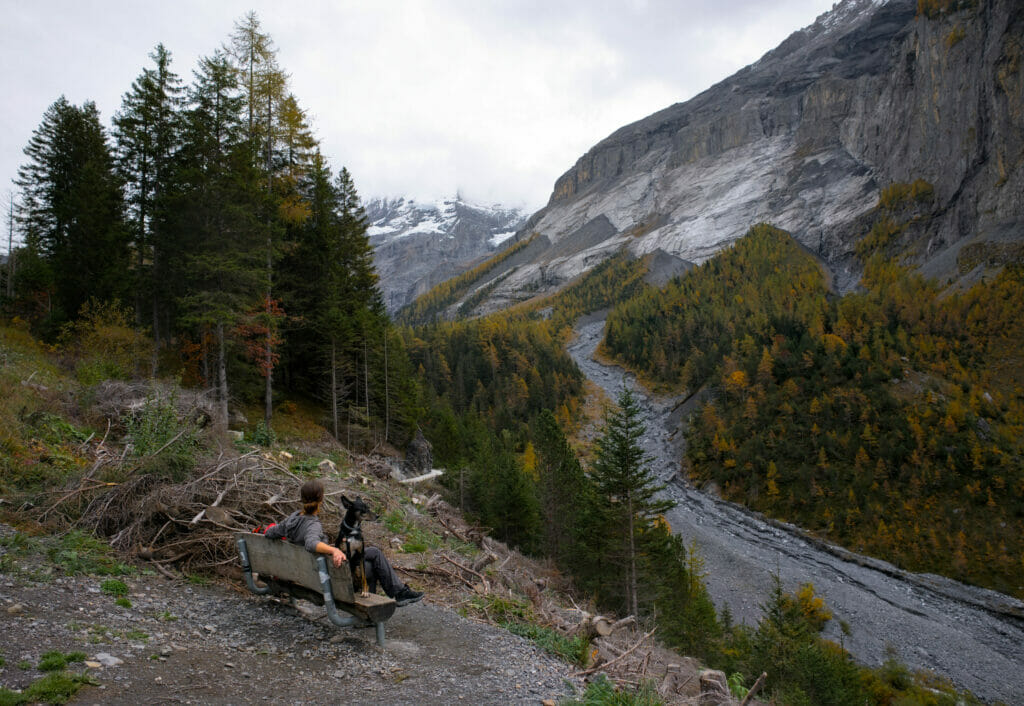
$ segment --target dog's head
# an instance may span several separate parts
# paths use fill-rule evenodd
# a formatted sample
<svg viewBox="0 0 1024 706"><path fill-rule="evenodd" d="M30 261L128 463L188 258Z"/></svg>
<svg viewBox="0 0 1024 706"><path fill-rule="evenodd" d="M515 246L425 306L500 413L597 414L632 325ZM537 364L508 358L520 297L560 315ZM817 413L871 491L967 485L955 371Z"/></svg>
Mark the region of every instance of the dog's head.
<svg viewBox="0 0 1024 706"><path fill-rule="evenodd" d="M377 515L372 511L362 498L357 496L353 499L348 498L343 494L340 499L343 506L346 510L346 522L350 525L354 526L359 524L364 519L372 521L377 519Z"/></svg>

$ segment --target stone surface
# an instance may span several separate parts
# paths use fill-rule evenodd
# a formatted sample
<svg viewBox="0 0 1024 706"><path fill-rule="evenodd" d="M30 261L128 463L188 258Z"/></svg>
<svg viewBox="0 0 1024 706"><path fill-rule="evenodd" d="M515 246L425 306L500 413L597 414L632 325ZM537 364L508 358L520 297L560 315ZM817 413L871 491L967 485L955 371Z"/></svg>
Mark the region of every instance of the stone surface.
<svg viewBox="0 0 1024 706"><path fill-rule="evenodd" d="M406 453L403 470L408 476L416 476L428 473L432 470L433 466L432 453L432 445L426 439L423 434L421 429L417 428L416 435L410 443Z"/></svg>

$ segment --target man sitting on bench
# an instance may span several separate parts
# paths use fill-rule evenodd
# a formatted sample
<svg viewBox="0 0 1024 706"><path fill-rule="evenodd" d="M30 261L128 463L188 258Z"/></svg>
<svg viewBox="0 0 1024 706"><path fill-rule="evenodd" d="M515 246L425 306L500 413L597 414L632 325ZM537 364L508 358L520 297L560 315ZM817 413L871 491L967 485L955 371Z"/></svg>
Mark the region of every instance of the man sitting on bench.
<svg viewBox="0 0 1024 706"><path fill-rule="evenodd" d="M266 531L265 536L269 539L285 537L293 544L303 545L306 550L313 553L330 555L335 567L339 567L347 559L343 551L328 544L318 515L324 494L324 489L321 481L312 479L302 485L300 495L303 506L302 511L295 511L280 523L273 525Z"/></svg>
<svg viewBox="0 0 1024 706"><path fill-rule="evenodd" d="M303 545L308 552L331 555L334 565L339 568L346 559L346 555L338 548L328 544L318 515L324 495L324 488L322 482L313 478L302 485L300 492L303 509L293 513L279 523L270 527L264 535L269 539L286 537L290 543ZM374 585L379 580L387 595L401 605L406 605L421 600L423 594L410 588L399 579L384 554L375 547L366 547L366 562L371 569L369 573Z"/></svg>

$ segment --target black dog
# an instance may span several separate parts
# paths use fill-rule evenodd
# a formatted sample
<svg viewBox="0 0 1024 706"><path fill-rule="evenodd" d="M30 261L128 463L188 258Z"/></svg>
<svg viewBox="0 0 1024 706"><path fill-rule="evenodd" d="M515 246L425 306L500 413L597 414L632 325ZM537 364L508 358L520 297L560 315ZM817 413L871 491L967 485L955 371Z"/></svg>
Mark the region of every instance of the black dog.
<svg viewBox="0 0 1024 706"><path fill-rule="evenodd" d="M361 596L369 596L369 591L365 563L365 545L361 527L362 519L374 520L378 518L360 497L351 500L342 494L341 501L346 513L340 525L335 546L345 552L352 570L354 588L360 591Z"/></svg>

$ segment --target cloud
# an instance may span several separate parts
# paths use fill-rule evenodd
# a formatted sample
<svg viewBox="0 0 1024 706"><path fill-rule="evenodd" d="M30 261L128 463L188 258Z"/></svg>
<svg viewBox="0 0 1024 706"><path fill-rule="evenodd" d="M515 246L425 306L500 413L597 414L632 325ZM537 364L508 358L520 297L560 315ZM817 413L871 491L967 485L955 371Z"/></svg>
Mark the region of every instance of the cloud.
<svg viewBox="0 0 1024 706"><path fill-rule="evenodd" d="M75 104L92 98L107 122L159 41L173 53L176 71L188 82L197 60L226 42L234 23L252 8L278 47L280 65L291 74L291 88L307 112L333 168L348 166L362 195L411 195L427 199L452 194L457 188L472 199L538 207L546 201L555 179L592 145L623 125L692 96L757 58L828 7L828 0L779 0L773 3L749 0L577 0L553 3L546 0L392 0L386 3L339 0L232 2L67 2L14 0L0 34L0 89L7 98L0 119L5 138L0 149L0 176L13 177L24 147L47 106L63 93Z"/></svg>

